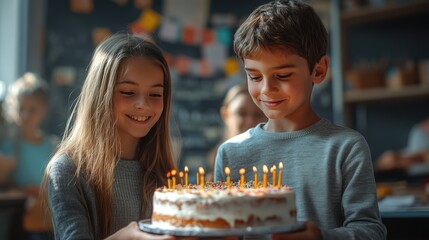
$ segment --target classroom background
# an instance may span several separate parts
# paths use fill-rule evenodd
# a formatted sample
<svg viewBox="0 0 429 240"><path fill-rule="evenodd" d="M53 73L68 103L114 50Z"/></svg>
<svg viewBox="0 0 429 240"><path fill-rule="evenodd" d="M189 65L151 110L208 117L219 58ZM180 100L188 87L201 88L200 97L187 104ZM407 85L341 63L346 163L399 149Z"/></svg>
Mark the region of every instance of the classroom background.
<svg viewBox="0 0 429 240"><path fill-rule="evenodd" d="M151 36L163 50L169 64L173 82L172 133L178 152L177 162L180 169L187 165L192 173L200 166L209 168L207 161L209 152L220 141L223 131L223 124L219 110L226 92L231 86L247 81L240 60L236 58L232 48L233 34L245 17L257 6L269 1L259 0L12 0L0 0L0 101L2 101L8 86L26 72L38 73L50 86L49 114L43 126L45 131L61 138L74 100L77 96L84 80L92 52L99 42L115 32L130 32L135 34ZM370 146L373 162L388 150L399 151L407 147L410 130L418 123L429 118L429 30L429 0L308 0L322 19L329 32L330 74L323 84L315 86L312 103L319 115L337 124L353 128L364 135ZM400 206L395 205L395 212L388 208L383 219L389 230L388 239L424 239L423 222L429 220L429 188L427 184L429 172L428 168L418 168L422 171L387 171L375 175L381 187L389 193L410 196L404 189L419 189L411 202L400 199ZM408 223L411 230L406 233L396 227Z"/></svg>

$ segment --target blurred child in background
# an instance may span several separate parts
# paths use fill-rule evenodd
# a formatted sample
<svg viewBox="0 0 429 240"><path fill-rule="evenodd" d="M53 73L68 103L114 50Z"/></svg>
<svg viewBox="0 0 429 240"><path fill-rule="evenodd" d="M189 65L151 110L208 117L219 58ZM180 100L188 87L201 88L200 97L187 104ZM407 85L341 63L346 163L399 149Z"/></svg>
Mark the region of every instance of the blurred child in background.
<svg viewBox="0 0 429 240"><path fill-rule="evenodd" d="M4 165L9 166L10 177L8 180L10 188L14 188L24 192L29 196L23 222L23 227L28 233L28 239L49 239L50 224L49 217L45 216L38 198L40 185L42 180L45 167L58 142L56 137L45 134L41 128L41 125L47 114L48 108L48 88L46 83L33 73L26 73L11 85L5 98L3 106L4 116L8 124L8 137L4 139L0 145L0 152L4 155L1 159Z"/></svg>
<svg viewBox="0 0 429 240"><path fill-rule="evenodd" d="M232 87L226 94L221 107L220 112L224 125L224 130L222 138L218 144L210 151L208 158L208 163L211 168L210 174L206 176L209 181L213 180L213 171L215 158L217 150L220 144L229 139L257 125L258 123L267 121L267 119L261 110L258 108L250 97L246 82L241 84L238 84Z"/></svg>
<svg viewBox="0 0 429 240"><path fill-rule="evenodd" d="M421 167L421 164L429 164L429 118L414 125L409 133L407 147L402 150L389 150L383 153L377 160L376 165L378 170L396 170L401 169L406 170L413 166Z"/></svg>

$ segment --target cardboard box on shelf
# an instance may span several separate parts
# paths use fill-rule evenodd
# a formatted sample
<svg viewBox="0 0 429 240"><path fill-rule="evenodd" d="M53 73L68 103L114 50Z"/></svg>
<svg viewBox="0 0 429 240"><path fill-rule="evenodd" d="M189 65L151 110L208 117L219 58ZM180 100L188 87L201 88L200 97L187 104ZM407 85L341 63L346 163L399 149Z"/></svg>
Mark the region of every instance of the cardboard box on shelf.
<svg viewBox="0 0 429 240"><path fill-rule="evenodd" d="M375 88L384 87L385 85L385 74L383 70L375 69L373 70L353 69L346 72L346 78L351 82L352 88L356 90L361 89Z"/></svg>
<svg viewBox="0 0 429 240"><path fill-rule="evenodd" d="M420 84L425 86L429 86L429 59L419 60L419 80Z"/></svg>
<svg viewBox="0 0 429 240"><path fill-rule="evenodd" d="M397 89L399 89L405 86L410 85L418 84L418 79L416 65L412 62L407 62L407 64L403 67L393 67L389 68L386 75L387 75L386 80L386 84L388 88Z"/></svg>

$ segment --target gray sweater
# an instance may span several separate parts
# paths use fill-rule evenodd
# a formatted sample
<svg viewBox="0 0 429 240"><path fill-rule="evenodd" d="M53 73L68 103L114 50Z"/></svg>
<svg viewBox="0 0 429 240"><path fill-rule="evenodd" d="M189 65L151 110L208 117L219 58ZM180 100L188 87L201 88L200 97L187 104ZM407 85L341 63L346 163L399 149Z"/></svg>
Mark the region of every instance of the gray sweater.
<svg viewBox="0 0 429 240"><path fill-rule="evenodd" d="M49 196L49 206L51 210L54 228L55 239L100 239L98 230L99 226L99 222L97 218L95 198L92 191L83 175L77 180L75 174L76 168L71 160L64 155L52 161L52 170L49 175L49 184L48 188ZM143 173L142 169L138 161L130 161L118 160L114 173L113 192L112 221L112 234L127 225L132 221L136 221L140 220L141 205L141 196ZM145 216L142 218L147 218L151 216Z"/></svg>
<svg viewBox="0 0 429 240"><path fill-rule="evenodd" d="M296 194L297 214L297 221L313 221L320 227L324 239L386 239L386 229L380 219L376 195L375 182L369 148L364 138L356 131L335 125L324 118L313 125L305 129L291 132L270 132L263 130L263 123L225 142L219 147L215 164L215 181L225 181L224 167L228 166L231 170L231 181L239 181L239 168L246 168L245 178L252 181L254 175L252 167L257 166L260 180L261 180L263 164L270 166L283 162L284 167L282 181L294 189Z"/></svg>

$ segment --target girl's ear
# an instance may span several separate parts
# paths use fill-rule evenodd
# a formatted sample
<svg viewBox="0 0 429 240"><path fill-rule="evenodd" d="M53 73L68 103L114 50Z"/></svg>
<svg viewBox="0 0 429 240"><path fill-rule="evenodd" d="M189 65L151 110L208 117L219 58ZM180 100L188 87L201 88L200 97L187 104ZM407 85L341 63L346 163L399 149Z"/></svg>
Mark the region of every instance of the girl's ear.
<svg viewBox="0 0 429 240"><path fill-rule="evenodd" d="M317 64L316 62L313 72L313 82L316 84L318 84L322 82L325 78L328 72L329 60L329 59L326 55L322 57L321 58Z"/></svg>
<svg viewBox="0 0 429 240"><path fill-rule="evenodd" d="M225 122L228 117L228 114L227 107L223 106L220 108L220 114L223 121Z"/></svg>

